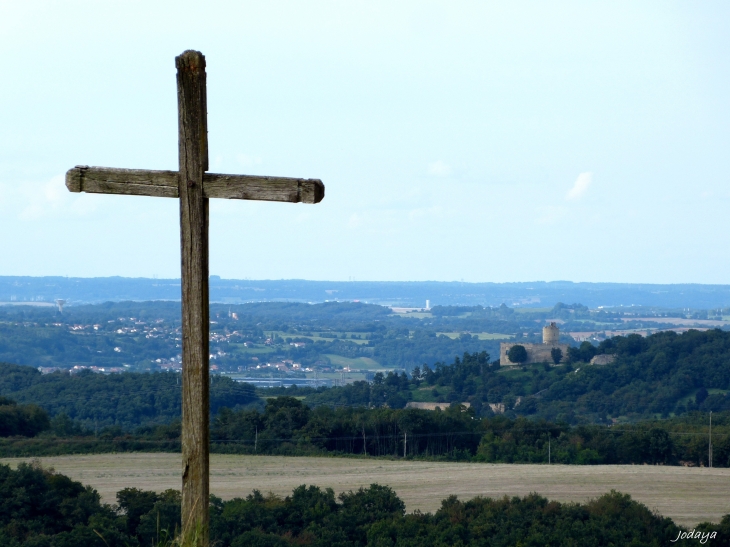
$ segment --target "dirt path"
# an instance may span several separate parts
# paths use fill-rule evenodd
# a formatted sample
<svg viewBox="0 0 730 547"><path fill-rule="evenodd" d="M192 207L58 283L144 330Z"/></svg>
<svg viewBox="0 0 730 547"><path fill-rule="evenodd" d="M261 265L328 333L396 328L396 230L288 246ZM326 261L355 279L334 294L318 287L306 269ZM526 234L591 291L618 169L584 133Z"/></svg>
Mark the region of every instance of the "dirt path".
<svg viewBox="0 0 730 547"><path fill-rule="evenodd" d="M614 489L625 493L678 523L691 526L706 520L718 522L723 515L730 513L730 469L651 466L584 466L410 462L360 459L214 455L211 459L211 492L225 499L245 496L255 489L287 496L299 484L313 484L334 489L336 493L375 483L391 486L406 503L408 510L434 511L443 499L452 493L466 500L479 495L494 497L523 495L534 492L559 501L585 501ZM107 454L95 455L39 458L43 465L96 488L106 502L114 503L116 491L128 486L159 491L180 486L180 462L178 454ZM15 465L26 458L0 459L0 463Z"/></svg>

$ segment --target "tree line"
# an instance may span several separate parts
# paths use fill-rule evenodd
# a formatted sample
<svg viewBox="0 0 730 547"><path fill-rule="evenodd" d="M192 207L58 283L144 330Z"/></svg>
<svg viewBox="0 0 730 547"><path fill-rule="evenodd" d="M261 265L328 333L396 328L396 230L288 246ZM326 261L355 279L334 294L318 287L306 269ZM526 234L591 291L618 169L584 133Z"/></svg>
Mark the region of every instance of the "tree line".
<svg viewBox="0 0 730 547"><path fill-rule="evenodd" d="M537 495L499 499L483 498L462 501L453 496L443 500L439 509L432 513L406 513L405 504L390 487L375 484L335 495L334 490L302 485L285 497L254 492L226 501L210 496L210 543L219 547L285 547L299 545L330 547L445 545L508 547L516 545L631 545L635 547L666 545L689 531L676 525L671 519L658 515L626 495L613 491L587 503L559 503ZM180 527L180 493L176 489L159 493L127 487L116 494L116 504L104 504L95 490L36 464L21 463L16 470L0 464L0 543L5 547L114 547L169 546ZM692 529L692 537L704 537L713 545L730 546L730 515L726 515L718 525L705 522Z"/></svg>
<svg viewBox="0 0 730 547"><path fill-rule="evenodd" d="M264 411L254 408L237 410L224 407L210 420L210 451L221 453L293 455L328 455L506 463L617 464L646 464L707 466L709 439L706 416L698 413L679 418L609 426L556 423L519 417L510 419L502 415L480 418L462 404L435 410L319 406L313 409L292 397L268 398ZM147 425L130 432L113 425L96 432L81 428L63 413L46 422L46 431L33 438L11 437L0 441L0 456L34 456L75 453L141 451L178 451L180 446L180 421L162 425ZM730 413L721 413L713 417L713 467L730 467Z"/></svg>

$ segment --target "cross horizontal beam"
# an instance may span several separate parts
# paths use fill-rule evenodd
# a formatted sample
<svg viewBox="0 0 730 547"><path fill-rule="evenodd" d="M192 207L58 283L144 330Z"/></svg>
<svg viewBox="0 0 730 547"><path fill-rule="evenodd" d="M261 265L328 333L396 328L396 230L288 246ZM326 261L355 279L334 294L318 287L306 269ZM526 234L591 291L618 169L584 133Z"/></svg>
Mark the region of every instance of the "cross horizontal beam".
<svg viewBox="0 0 730 547"><path fill-rule="evenodd" d="M203 193L206 198L236 199L317 204L324 198L324 186L320 179L307 179L245 175L232 175L203 173ZM69 191L108 194L136 195L179 198L178 171L120 169L99 167L77 166L66 172L66 185Z"/></svg>

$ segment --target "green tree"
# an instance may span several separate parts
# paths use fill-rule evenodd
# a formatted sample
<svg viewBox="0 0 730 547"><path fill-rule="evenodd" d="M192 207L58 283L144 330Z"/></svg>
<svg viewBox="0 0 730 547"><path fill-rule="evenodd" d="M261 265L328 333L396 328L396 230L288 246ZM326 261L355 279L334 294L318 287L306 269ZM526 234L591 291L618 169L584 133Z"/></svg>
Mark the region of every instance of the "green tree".
<svg viewBox="0 0 730 547"><path fill-rule="evenodd" d="M50 423L46 411L34 404L22 405L17 405L16 402L5 397L0 397L0 437L19 436L33 437L39 433L50 428Z"/></svg>
<svg viewBox="0 0 730 547"><path fill-rule="evenodd" d="M556 365L560 363L563 357L563 353L561 349L556 347L551 349L551 357L553 361Z"/></svg>
<svg viewBox="0 0 730 547"><path fill-rule="evenodd" d="M507 354L509 361L513 363L523 363L527 361L528 357L527 351L524 346L518 344L511 347Z"/></svg>
<svg viewBox="0 0 730 547"><path fill-rule="evenodd" d="M157 496L157 500L149 511L140 517L137 532L141 545L158 544L160 537L168 536L172 537L180 530L181 516L181 495L178 490L168 489Z"/></svg>
<svg viewBox="0 0 730 547"><path fill-rule="evenodd" d="M127 533L132 536L136 536L141 517L151 511L160 497L155 492L149 491L145 491L135 488L128 487L118 491L116 497L119 509L123 511L126 515L126 523Z"/></svg>

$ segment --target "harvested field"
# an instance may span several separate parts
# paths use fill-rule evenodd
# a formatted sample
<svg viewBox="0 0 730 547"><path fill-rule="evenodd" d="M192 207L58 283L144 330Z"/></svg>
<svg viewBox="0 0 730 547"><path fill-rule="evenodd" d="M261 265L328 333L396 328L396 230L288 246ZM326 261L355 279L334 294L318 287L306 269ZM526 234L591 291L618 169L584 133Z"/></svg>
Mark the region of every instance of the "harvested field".
<svg viewBox="0 0 730 547"><path fill-rule="evenodd" d="M214 453L211 457L211 492L225 499L245 496L255 489L287 496L299 484L313 484L334 489L336 493L375 483L391 486L406 503L408 510L432 511L438 508L442 499L452 494L466 500L479 495L493 497L523 495L534 492L559 501L585 501L614 489L629 494L635 499L680 524L691 526L706 520L718 522L723 515L730 513L730 469L657 466L586 466L412 462L364 459L221 455ZM176 454L147 454L135 453L54 457L40 458L41 463L97 489L105 501L113 503L117 491L127 486L159 491L180 486L180 457ZM29 458L0 459L0 463L15 465Z"/></svg>

